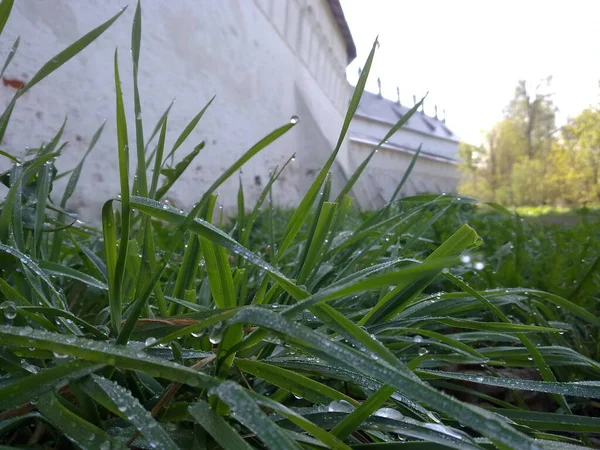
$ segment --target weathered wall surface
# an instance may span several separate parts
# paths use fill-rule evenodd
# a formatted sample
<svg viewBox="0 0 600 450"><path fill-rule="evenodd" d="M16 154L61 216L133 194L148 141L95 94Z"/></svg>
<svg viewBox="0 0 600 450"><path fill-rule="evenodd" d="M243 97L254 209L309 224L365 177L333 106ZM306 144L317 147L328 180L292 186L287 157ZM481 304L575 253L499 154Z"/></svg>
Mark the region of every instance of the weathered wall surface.
<svg viewBox="0 0 600 450"><path fill-rule="evenodd" d="M172 144L187 122L216 94L216 99L185 146L178 151L181 157L203 139L207 144L169 198L182 207L190 206L218 175L255 142L297 114L301 122L289 133L245 166L243 176L248 201L254 201L266 181L270 170L296 152L298 157L273 193L280 204L292 204L298 201L335 144L350 94L345 76L346 56L344 41L324 0L233 0L211 1L179 0L175 2L147 1L143 3L142 52L139 71L145 136L148 137L157 120L174 97L176 102L170 113L167 145ZM104 120L108 119L104 134L88 161L70 207L89 220L98 221L101 204L119 191L115 132L113 58L115 47L119 48L120 69L129 121L130 143L134 142L133 97L131 87L130 31L135 5L131 4L129 9L109 30L87 49L19 99L2 145L2 149L21 155L26 147L36 147L53 136L67 114L68 123L63 137L71 143L58 163L60 169L72 168L83 155L94 132ZM0 41L0 47L5 57L17 35L21 36L20 47L4 78L26 82L45 61L118 11L123 3L117 0L29 0L17 2ZM234 179L220 190L221 201L226 207L234 205L238 180ZM8 105L15 89L0 82L0 106ZM349 158L344 147L341 157Z"/></svg>

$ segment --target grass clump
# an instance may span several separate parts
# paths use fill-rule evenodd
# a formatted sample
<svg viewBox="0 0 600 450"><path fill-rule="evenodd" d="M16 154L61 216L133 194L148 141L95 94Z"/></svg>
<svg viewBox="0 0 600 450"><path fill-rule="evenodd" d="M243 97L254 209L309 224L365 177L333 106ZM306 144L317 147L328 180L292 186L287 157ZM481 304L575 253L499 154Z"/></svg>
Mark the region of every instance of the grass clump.
<svg viewBox="0 0 600 450"><path fill-rule="evenodd" d="M351 187L369 161L369 157L337 197L332 194L329 172L360 100L375 52L374 44L351 101L336 147L298 207L285 216L269 205L271 191L285 166L275 171L255 206L245 205L242 188L238 194L239 215L231 225L215 227L216 189L250 159L297 124L288 122L254 145L204 192L189 212L160 201L203 146L199 144L173 168L166 165L201 119L210 102L185 127L172 149L165 148L168 112L158 121L150 138L144 140L144 120L135 120L135 143L129 143L116 53L114 62L121 196L104 203L101 231L81 226L65 209L82 167L75 168L58 205L48 196L58 175L53 160L61 154L61 133L24 161L7 154L15 164L0 178L8 189L0 216L0 259L3 323L0 327L0 444L25 448L274 448L409 448L502 449L574 448L593 445L600 421L592 416L600 399L599 365L576 338L582 329L595 339L600 320L586 307L594 301L595 273L580 279L579 294L565 295L530 289L523 265L507 263L498 255L496 278L485 280L485 270L472 273L466 260L486 248L475 229L479 226L494 237L493 218L482 219L462 211L474 202L449 196L424 195L396 200L365 216L352 211ZM54 58L44 76L66 61L111 24L116 17ZM136 69L140 52L141 9L138 3L133 23L132 56ZM134 112L142 117L134 69ZM419 103L382 140L382 144L419 108ZM136 157L135 179L129 179L130 148ZM533 247L522 246L507 253L519 259ZM527 234L518 221L515 230L522 245ZM18 94L2 117L5 129ZM3 0L0 9L7 15L13 2ZM101 126L89 149L101 138ZM504 280L511 289L496 289Z"/></svg>

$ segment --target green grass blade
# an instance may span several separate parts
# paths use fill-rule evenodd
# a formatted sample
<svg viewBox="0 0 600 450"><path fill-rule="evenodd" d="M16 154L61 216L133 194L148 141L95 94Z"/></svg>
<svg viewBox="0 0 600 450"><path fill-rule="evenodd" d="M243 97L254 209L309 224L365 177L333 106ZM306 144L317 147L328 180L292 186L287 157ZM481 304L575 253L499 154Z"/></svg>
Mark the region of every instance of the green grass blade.
<svg viewBox="0 0 600 450"><path fill-rule="evenodd" d="M264 327L285 337L286 341L314 355L331 363L338 364L371 377L383 384L387 384L403 393L409 393L412 398L446 414L456 417L461 417L463 421L469 423L470 427L480 432L485 436L507 448L520 448L527 445L532 449L533 441L494 415L480 408L460 402L407 375L388 364L384 364L368 355L328 339L322 335L280 315L260 308L250 307L239 312L229 321L233 322L251 323Z"/></svg>
<svg viewBox="0 0 600 450"><path fill-rule="evenodd" d="M174 103L174 100L173 100L157 122L150 137L146 143L145 147L146 152L150 144L161 129L164 125L164 122L167 120L170 110ZM146 161L146 166L149 167L152 160L154 156L152 154ZM162 163L162 159L159 159L159 167Z"/></svg>
<svg viewBox="0 0 600 450"><path fill-rule="evenodd" d="M106 121L96 130L96 131L92 137L87 150L83 157L72 172L70 177L68 181L60 204L62 208L65 208L67 202L71 197L76 187L80 177L83 166L87 158L96 145L102 134Z"/></svg>
<svg viewBox="0 0 600 450"><path fill-rule="evenodd" d="M51 174L53 168L51 163L47 161L40 169L37 176L37 200L35 210L34 238L33 243L32 254L40 258L44 256L41 248L43 231L47 213L46 206L50 190L50 185L52 181Z"/></svg>
<svg viewBox="0 0 600 450"><path fill-rule="evenodd" d="M199 401L194 405L189 408L190 414L201 427L205 429L224 450L251 450L253 447L248 444L222 417L218 415L210 408L209 404L203 401Z"/></svg>
<svg viewBox="0 0 600 450"><path fill-rule="evenodd" d="M314 403L319 404L327 403L333 400L343 400L355 405L359 404L355 400L339 391L319 382L292 371L263 362L246 359L237 358L234 364L244 372L249 373L270 383L291 392L295 395L306 399Z"/></svg>
<svg viewBox="0 0 600 450"><path fill-rule="evenodd" d="M165 116L161 126L160 131L159 139L156 150L155 160L149 195L150 198L157 199L156 191L158 186L158 183L161 172L162 160L164 151L166 135L166 131L168 123L168 118L169 117Z"/></svg>
<svg viewBox="0 0 600 450"><path fill-rule="evenodd" d="M18 96L22 96L26 92L53 72L69 60L80 52L99 37L103 33L122 15L126 8L123 8L121 11L107 21L91 31L78 40L56 55L42 66L33 76L29 82L22 90L18 92Z"/></svg>
<svg viewBox="0 0 600 450"><path fill-rule="evenodd" d="M114 303L111 307L111 315L118 314L115 319L120 322L123 297L123 286L127 256L130 231L131 209L130 202L129 169L129 148L127 132L127 125L118 66L118 53L115 49L114 62L115 85L116 95L116 111L117 133L121 199L121 225L120 229L121 233L117 259L114 270L114 283L108 286L114 291L111 299Z"/></svg>
<svg viewBox="0 0 600 450"><path fill-rule="evenodd" d="M428 256L426 261L430 261L440 257L454 256L481 243L481 239L473 229L465 224ZM411 287L408 283L401 283L380 300L363 318L360 322L360 326L378 322L385 317L388 319L407 303L401 294L404 290ZM415 285L412 295L413 297L429 284L438 275L436 274L419 286Z"/></svg>
<svg viewBox="0 0 600 450"><path fill-rule="evenodd" d="M38 156L42 156L48 153L52 153L57 147L64 132L65 127L67 122L67 117L65 117L62 124L60 128L56 134L47 145L41 147L38 153Z"/></svg>
<svg viewBox="0 0 600 450"><path fill-rule="evenodd" d="M3 0L0 4L0 34L1 34L7 22L11 12L13 6L14 0Z"/></svg>
<svg viewBox="0 0 600 450"><path fill-rule="evenodd" d="M76 380L98 370L104 366L91 362L79 360L73 360L49 369L46 369L24 377L0 387L0 410L4 410L18 406L27 401L49 391L53 391L72 381Z"/></svg>
<svg viewBox="0 0 600 450"><path fill-rule="evenodd" d="M166 168L160 169L160 174L164 175L166 179L162 186L156 191L154 199L159 200L166 195L166 194L173 185L185 171L194 159L205 146L204 140L201 143L194 147L193 151L184 157L180 162L175 165L175 168ZM159 141L159 148L161 144ZM158 153L157 155L157 161L158 159Z"/></svg>
<svg viewBox="0 0 600 450"><path fill-rule="evenodd" d="M263 138L255 144L240 157L237 161L221 174L218 178L204 193L200 202L205 203L210 195L212 195L220 185L226 181L230 176L238 171L246 162L270 144L294 127L296 122L291 122L278 128Z"/></svg>
<svg viewBox="0 0 600 450"><path fill-rule="evenodd" d="M0 143L4 136L11 116L15 106L19 91L17 91L8 105L0 118Z"/></svg>
<svg viewBox="0 0 600 450"><path fill-rule="evenodd" d="M116 297L116 270L118 257L117 246L116 227L114 213L112 203L114 201L110 200L104 203L102 210L102 224L106 265L108 284L110 317L112 328L115 332L120 329L120 325L122 314L120 299Z"/></svg>
<svg viewBox="0 0 600 450"><path fill-rule="evenodd" d="M267 183L259 196L251 213L247 218L245 228L240 239L240 243L247 248L249 244L249 238L259 213L261 207L275 182L288 165L296 157L293 154L286 162L279 171L275 168Z"/></svg>
<svg viewBox="0 0 600 450"><path fill-rule="evenodd" d="M67 266L57 263L43 260L39 262L39 267L45 272L50 275L59 276L63 276L72 279L78 280L88 285L104 290L108 290L108 286L99 280L87 274Z"/></svg>
<svg viewBox="0 0 600 450"><path fill-rule="evenodd" d="M20 37L17 37L6 59L1 71L0 72L0 78L2 77L6 69L9 65L17 51L19 45L20 39ZM4 2L7 0L4 0L3 4ZM2 8L1 4L0 8ZM2 14L0 11L0 15ZM1 34L1 29L0 32Z"/></svg>
<svg viewBox="0 0 600 450"><path fill-rule="evenodd" d="M200 388L211 388L217 385L218 380L188 367L184 366L149 355L140 348L127 347L94 340L81 338L43 331L34 330L30 327L14 327L5 325L0 327L0 335L6 345L13 345L25 347L33 347L94 362L118 367L122 369L131 370L147 373L154 377L158 377Z"/></svg>
<svg viewBox="0 0 600 450"><path fill-rule="evenodd" d="M182 145L192 132L195 128L206 111L212 103L215 98L214 95L208 102L201 110L188 124L184 129L177 139L171 150L162 162L163 165L165 161L172 157L178 148Z"/></svg>
<svg viewBox="0 0 600 450"><path fill-rule="evenodd" d="M287 450L287 449L298 450L302 448L294 441L284 431L271 421L256 403L254 399L239 385L229 381L225 381L211 392L228 405L235 414L237 420L253 431L265 445L268 448Z"/></svg>
<svg viewBox="0 0 600 450"><path fill-rule="evenodd" d="M395 392L394 388L387 386L382 386L381 388L368 398L349 414L332 429L331 433L341 439L344 439L348 436L355 430L372 414L384 403L388 400L391 395Z"/></svg>
<svg viewBox="0 0 600 450"><path fill-rule="evenodd" d="M140 53L142 25L141 8L141 2L138 0L136 7L132 28L131 45L131 52L133 63L133 80L134 102L135 125L136 139L137 162L136 169L136 176L134 180L133 192L143 196L148 196L148 190L146 168L146 157L144 141L143 122L138 82L139 59Z"/></svg>
<svg viewBox="0 0 600 450"><path fill-rule="evenodd" d="M373 44L371 51L364 66L356 86L348 108L336 146L332 153L319 173L290 220L284 233L284 237L274 258L274 262L277 262L288 249L292 243L309 213L312 206L319 193L327 175L342 145L351 121L357 109L364 90L378 43L377 39Z"/></svg>
<svg viewBox="0 0 600 450"><path fill-rule="evenodd" d="M196 219L188 225L191 231L208 240L227 249L233 253L238 254L251 263L256 265L267 271L295 298L304 298L306 295L305 291L297 286L290 280L273 267L260 258L253 252L245 248L225 233L211 224L200 219ZM185 215L178 210L149 199L134 197L132 199L132 205L138 210L153 217L175 224L182 224L187 220ZM186 217L190 217L191 213Z"/></svg>
<svg viewBox="0 0 600 450"><path fill-rule="evenodd" d="M60 203L61 208L66 208L67 203L74 192L79 180L84 163L98 141L103 131L106 121L105 121L94 134L91 140L87 150L83 157L74 169L71 174L68 181ZM59 260L61 248L63 240L63 232L58 231L53 235L51 259L49 260L57 262ZM66 216L60 212L57 218L57 224L65 224Z"/></svg>
<svg viewBox="0 0 600 450"><path fill-rule="evenodd" d="M479 373L470 374L468 373L458 373L433 370L417 370L418 375L426 375L427 378L442 378L468 381L474 383L503 387L507 389L549 393L553 394L579 397L600 399L600 382L552 382L483 376Z"/></svg>
<svg viewBox="0 0 600 450"><path fill-rule="evenodd" d="M150 442L152 446L162 449L177 449L178 447L169 436L167 432L151 415L130 392L114 382L96 375L91 375L90 381L83 385L86 389L87 393L104 406L109 408L113 413L128 420Z"/></svg>
<svg viewBox="0 0 600 450"><path fill-rule="evenodd" d="M43 395L36 401L36 405L41 414L55 427L63 433L71 441L80 448L87 449L101 448L106 447L118 449L124 447L119 441L89 422L83 419L69 409L60 402L53 393L48 393Z"/></svg>
<svg viewBox="0 0 600 450"><path fill-rule="evenodd" d="M417 150L413 156L409 165L404 173L402 178L400 182L396 188L390 200L390 204L395 200L401 191L414 167L419 157L421 150L422 146L420 145ZM424 102L422 99L420 103Z"/></svg>

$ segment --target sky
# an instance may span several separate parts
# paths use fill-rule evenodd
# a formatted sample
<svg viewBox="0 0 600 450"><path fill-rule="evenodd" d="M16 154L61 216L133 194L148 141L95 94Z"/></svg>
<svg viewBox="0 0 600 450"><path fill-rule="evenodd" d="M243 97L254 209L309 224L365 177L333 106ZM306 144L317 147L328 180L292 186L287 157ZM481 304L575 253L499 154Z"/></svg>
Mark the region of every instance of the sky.
<svg viewBox="0 0 600 450"><path fill-rule="evenodd" d="M380 44L372 67L367 90L377 92L377 78L381 77L383 96L396 100L396 86L400 89L402 104L413 106L413 94L419 98L429 92L425 104L425 111L432 116L437 103L440 112L445 109L448 126L465 141L474 144L482 143L484 133L503 117L503 110L509 102L520 79L535 83L551 74L555 102L559 109L558 124L589 106L600 103L600 0L451 0L340 0L357 48L357 58L347 68L348 79L354 85L358 77L358 68L363 66L377 34Z"/></svg>

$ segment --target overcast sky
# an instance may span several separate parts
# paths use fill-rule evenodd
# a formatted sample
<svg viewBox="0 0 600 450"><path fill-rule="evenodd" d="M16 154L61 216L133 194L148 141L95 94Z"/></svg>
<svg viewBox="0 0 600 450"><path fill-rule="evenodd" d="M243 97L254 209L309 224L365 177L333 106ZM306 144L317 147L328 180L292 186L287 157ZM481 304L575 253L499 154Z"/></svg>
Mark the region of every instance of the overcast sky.
<svg viewBox="0 0 600 450"><path fill-rule="evenodd" d="M433 115L433 104L446 111L448 124L463 140L473 143L481 141L482 132L502 118L503 109L509 101L520 78L534 82L549 75L553 75L553 88L562 119L600 101L600 0L451 0L340 0L358 51L357 59L348 67L348 78L352 84L356 83L358 67L363 65L375 37L379 35L380 45L371 73L368 90L377 92L376 78L381 76L384 96L396 99L396 86L400 87L402 103L412 106L412 95L423 96L427 91L426 111Z"/></svg>

